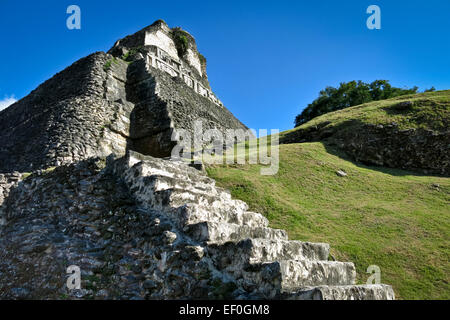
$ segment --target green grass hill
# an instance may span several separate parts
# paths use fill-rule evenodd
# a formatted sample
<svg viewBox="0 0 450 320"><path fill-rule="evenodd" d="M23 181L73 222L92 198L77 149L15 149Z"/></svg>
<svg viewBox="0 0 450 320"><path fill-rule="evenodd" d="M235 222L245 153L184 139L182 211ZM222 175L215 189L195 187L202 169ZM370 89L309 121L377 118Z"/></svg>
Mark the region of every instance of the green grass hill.
<svg viewBox="0 0 450 320"><path fill-rule="evenodd" d="M398 124L399 129L405 129L418 128L435 130L437 131L448 130L450 125L450 90L440 91L401 96L391 99L376 101L332 112L319 116L304 124L291 130L286 131L280 134L281 139L294 133L294 132L303 131L313 127L327 127L328 129L340 127L340 129L357 130L356 125L370 124L377 125L387 125L394 122ZM411 102L411 105L406 108L401 107L403 102Z"/></svg>

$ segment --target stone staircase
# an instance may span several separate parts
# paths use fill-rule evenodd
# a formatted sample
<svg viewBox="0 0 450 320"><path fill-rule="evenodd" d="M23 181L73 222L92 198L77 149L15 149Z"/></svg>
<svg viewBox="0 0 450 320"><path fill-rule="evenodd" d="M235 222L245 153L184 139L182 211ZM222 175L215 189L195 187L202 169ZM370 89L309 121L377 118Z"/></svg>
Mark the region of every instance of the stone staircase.
<svg viewBox="0 0 450 320"><path fill-rule="evenodd" d="M230 193L223 189L215 186L215 181L209 178L202 172L181 162L152 158L133 152L129 152L122 175L128 187L140 205L146 209L156 210L168 218L179 231L178 237L195 245L202 247L213 268L245 291L264 298L273 299L394 299L394 292L389 285L355 285L356 273L354 263L348 262L328 261L329 253L329 245L324 243L313 243L298 241L289 241L285 231L269 228L267 219L259 213L248 211L247 204L239 200L232 199Z"/></svg>

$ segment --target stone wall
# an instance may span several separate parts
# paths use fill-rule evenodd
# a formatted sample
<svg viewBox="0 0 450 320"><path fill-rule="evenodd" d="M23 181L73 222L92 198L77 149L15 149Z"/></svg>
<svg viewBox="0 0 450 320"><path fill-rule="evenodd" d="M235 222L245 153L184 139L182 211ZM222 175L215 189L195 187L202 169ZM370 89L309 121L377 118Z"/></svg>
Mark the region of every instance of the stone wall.
<svg viewBox="0 0 450 320"><path fill-rule="evenodd" d="M103 67L112 56L99 52L80 60L41 85L27 96L0 113L0 172L10 172L15 170L23 172L29 172L39 169L55 166L98 155L107 155L113 152L124 155L128 143L127 139L129 128L129 118L133 105L124 100L125 94L126 69L128 65L124 62L112 65L114 72L106 72Z"/></svg>
<svg viewBox="0 0 450 320"><path fill-rule="evenodd" d="M202 121L204 129L217 129L225 135L226 129L240 129L247 130L247 127L234 117L224 106L214 103L211 98L198 94L179 77L173 77L167 72L151 66L149 59L145 58L146 50L145 48L130 65L128 71L128 99L134 103L135 107L131 115L131 134L134 145L133 149L143 153L161 157L170 156L174 144L170 138L176 129L184 129L193 134L195 121Z"/></svg>
<svg viewBox="0 0 450 320"><path fill-rule="evenodd" d="M167 73L173 77L178 77L186 83L186 85L193 89L194 92L203 96L207 98L217 105L219 106L223 106L223 104L217 97L209 88L204 86L200 81L196 80L192 73L191 69L183 63L178 62L174 60L163 50L158 47L154 46L150 46L141 50L146 55L147 63L147 68L155 68L163 71Z"/></svg>
<svg viewBox="0 0 450 320"><path fill-rule="evenodd" d="M158 47L167 57L166 62L172 66L173 64L180 65L185 69L190 77L201 83L203 87L211 91L206 72L206 61L201 61L200 57L194 37L187 32L178 27L171 29L163 20L158 20L151 25L141 30L134 34L117 41L109 53L117 57L125 55L131 51L144 47ZM187 41L186 51L183 53L178 52L175 42L175 34L182 35ZM160 58L159 53L157 56Z"/></svg>
<svg viewBox="0 0 450 320"><path fill-rule="evenodd" d="M279 143L296 143L310 141L323 141L328 145L333 145L344 151L355 160L364 164L409 170L427 174L437 174L450 176L450 153L448 152L450 144L450 131L436 131L424 129L399 129L396 123L384 125L365 124L355 120L349 120L349 122L338 126L329 126L330 122L324 122L318 125L304 129L295 130L281 137Z"/></svg>

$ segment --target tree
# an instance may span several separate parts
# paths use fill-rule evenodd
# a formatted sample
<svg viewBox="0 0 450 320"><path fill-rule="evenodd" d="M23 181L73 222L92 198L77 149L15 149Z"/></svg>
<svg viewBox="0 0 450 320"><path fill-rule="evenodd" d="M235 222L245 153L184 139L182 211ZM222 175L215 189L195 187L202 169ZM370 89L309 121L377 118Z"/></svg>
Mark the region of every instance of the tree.
<svg viewBox="0 0 450 320"><path fill-rule="evenodd" d="M369 84L361 81L353 81L340 83L339 87L336 88L329 86L319 92L319 97L316 99L305 108L301 114L297 115L295 122L296 127L301 125L320 115L357 105L373 101L381 100L403 95L417 93L418 87L415 87L408 89L397 88L390 85L388 80L376 80Z"/></svg>

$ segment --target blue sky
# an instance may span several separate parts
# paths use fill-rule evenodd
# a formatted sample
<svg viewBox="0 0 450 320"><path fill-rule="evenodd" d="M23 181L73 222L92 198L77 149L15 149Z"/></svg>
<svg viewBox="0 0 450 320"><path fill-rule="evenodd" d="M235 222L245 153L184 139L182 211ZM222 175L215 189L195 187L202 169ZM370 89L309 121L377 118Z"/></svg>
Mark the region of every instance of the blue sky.
<svg viewBox="0 0 450 320"><path fill-rule="evenodd" d="M310 102L317 97L319 91L328 85L337 86L341 81L387 79L395 86L419 86L421 90L434 86L438 89L450 89L450 0L410 0L280 1L169 1L86 1L82 0L34 1L2 0L0 4L0 37L2 44L0 52L0 100L24 97L41 83L77 60L95 51L107 51L118 39L135 32L159 19L164 19L171 27L181 26L196 38L199 49L208 59L208 75L213 89L226 106L246 125L255 129L277 129L284 130L292 128L295 116ZM82 16L82 30L67 30L66 25L66 8L72 4L80 5ZM368 30L366 8L373 3L381 8L382 30Z"/></svg>

